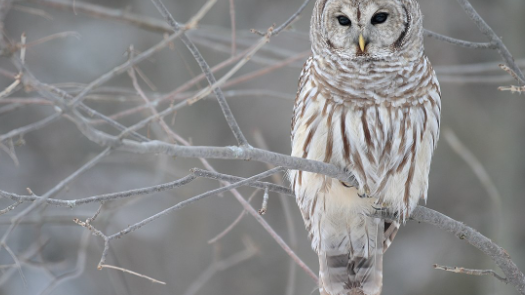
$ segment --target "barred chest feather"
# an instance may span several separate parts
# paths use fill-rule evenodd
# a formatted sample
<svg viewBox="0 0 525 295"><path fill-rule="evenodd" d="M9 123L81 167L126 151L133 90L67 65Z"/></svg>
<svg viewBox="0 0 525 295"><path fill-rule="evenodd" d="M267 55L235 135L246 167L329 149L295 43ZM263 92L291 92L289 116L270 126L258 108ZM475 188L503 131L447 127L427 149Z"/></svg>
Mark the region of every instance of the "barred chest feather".
<svg viewBox="0 0 525 295"><path fill-rule="evenodd" d="M410 64L403 61L369 62L344 64L318 57L308 59L301 76L292 125L292 156L301 157L321 161L348 168L355 176L360 185L358 195L371 197L368 201L345 198L344 186L337 182L337 190L341 190L341 196L331 193L331 199L324 200L324 206L344 207L348 210L360 211L369 208L372 200L375 206L384 206L406 218L421 199L426 200L431 157L439 134L440 94L439 86L431 66L426 57ZM303 172L292 172L290 176L304 219L314 214L312 204L314 196L332 189L334 181L315 174Z"/></svg>

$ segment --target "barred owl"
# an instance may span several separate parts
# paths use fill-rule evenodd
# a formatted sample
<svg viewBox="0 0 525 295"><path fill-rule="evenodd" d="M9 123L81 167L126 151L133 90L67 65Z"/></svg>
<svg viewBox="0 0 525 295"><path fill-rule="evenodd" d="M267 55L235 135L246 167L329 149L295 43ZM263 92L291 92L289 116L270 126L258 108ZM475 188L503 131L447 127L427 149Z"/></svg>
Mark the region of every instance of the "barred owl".
<svg viewBox="0 0 525 295"><path fill-rule="evenodd" d="M327 162L346 169L352 173L358 184L355 188L347 183L318 174L291 170L289 177L314 251L318 254L320 267L319 290L322 295L380 294L382 287L382 257L396 234L400 223L409 216L421 198L426 201L431 158L439 135L441 101L439 85L429 60L424 56L422 17L417 0L317 0L311 20L312 55L306 62L301 73L292 122L292 156ZM387 221L369 216L378 210L385 210L398 217L397 221Z"/></svg>

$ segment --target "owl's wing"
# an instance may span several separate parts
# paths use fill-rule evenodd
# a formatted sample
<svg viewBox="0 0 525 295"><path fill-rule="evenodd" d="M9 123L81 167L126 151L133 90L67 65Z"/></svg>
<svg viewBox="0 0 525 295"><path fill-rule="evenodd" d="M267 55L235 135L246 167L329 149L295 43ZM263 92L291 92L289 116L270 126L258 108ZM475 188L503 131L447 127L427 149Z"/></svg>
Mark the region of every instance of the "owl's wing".
<svg viewBox="0 0 525 295"><path fill-rule="evenodd" d="M378 218L368 217L361 217L361 226L357 227L352 227L347 236L348 237L341 247L335 247L331 250L319 251L320 273L320 287L321 295L349 294L376 295L381 293L382 285L382 266L383 254L389 246L399 227L399 223L387 221Z"/></svg>
<svg viewBox="0 0 525 295"><path fill-rule="evenodd" d="M298 90L296 96L294 105L293 112L291 127L291 138L293 143L296 130L295 131L296 126L296 122L300 120L298 119L303 116L305 106L306 102L303 95L301 97L301 93L305 88L306 83L308 79L309 68L310 68L312 61L311 55L305 62L301 71L299 78L298 86Z"/></svg>

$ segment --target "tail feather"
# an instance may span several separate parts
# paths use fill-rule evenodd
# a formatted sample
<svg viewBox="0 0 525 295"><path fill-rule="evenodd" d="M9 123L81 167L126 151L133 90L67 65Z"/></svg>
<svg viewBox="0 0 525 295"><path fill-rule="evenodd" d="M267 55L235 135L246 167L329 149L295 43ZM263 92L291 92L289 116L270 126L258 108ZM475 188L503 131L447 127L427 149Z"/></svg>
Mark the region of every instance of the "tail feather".
<svg viewBox="0 0 525 295"><path fill-rule="evenodd" d="M378 218L362 217L365 219L360 224L360 228L353 227L346 240L348 244L343 247L335 247L332 249L325 249L319 252L320 272L320 291L321 295L380 295L382 288L382 266L383 254L391 243L399 227L399 223L395 222L386 222Z"/></svg>
<svg viewBox="0 0 525 295"><path fill-rule="evenodd" d="M384 231L383 238L384 236L383 243L383 252L385 252L389 248L397 233L400 225L399 222L395 221L385 221L384 224Z"/></svg>

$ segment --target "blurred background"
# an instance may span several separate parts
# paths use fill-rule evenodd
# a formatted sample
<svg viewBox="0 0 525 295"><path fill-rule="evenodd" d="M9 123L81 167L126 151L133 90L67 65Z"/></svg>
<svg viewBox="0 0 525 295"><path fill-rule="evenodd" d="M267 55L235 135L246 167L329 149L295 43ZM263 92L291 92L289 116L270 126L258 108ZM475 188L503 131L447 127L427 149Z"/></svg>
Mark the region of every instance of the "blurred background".
<svg viewBox="0 0 525 295"><path fill-rule="evenodd" d="M98 210L97 204L68 208L48 206L40 208L24 218L9 237L7 244L23 265L20 273L11 265L15 262L4 248L0 251L0 294L318 294L316 284L303 270L290 263L291 259L253 217L247 214L230 232L213 244L207 243L231 224L244 209L229 192L193 204L112 242L106 262L167 282L162 285L115 270L96 270L103 247L103 240L94 236L85 241L87 230L73 223L72 218L87 219ZM508 74L498 68L500 57L495 50L471 50L426 38L426 52L435 67L442 89L442 134L431 168L428 206L476 229L506 249L518 266L525 270L525 218L522 210L525 206L525 138L525 101L522 95L498 91L498 86L516 84ZM26 66L40 81L52 84L74 94L88 83L126 61L128 48L132 43L137 54L162 41L163 34L118 21L94 17L80 10L82 3L162 20L151 1L95 1L16 1L5 19L4 33L15 43L24 31L29 43L60 32L62 37L27 46ZM264 47L223 88L239 125L252 145L285 154L290 154L290 124L299 71L309 51L308 29L313 0L298 21ZM409 222L401 230L384 258L384 295L443 294L518 294L515 290L491 277L477 277L434 270L432 264L499 270L485 255L452 235L429 225ZM0 190L27 195L26 187L41 196L103 150L85 138L70 121L62 118L41 129L5 142L6 148L13 144L17 162L4 151L0 151ZM188 168L204 166L196 159L173 158L160 155L141 155L115 151L62 190L56 198L73 199L155 185L175 180L188 174ZM165 192L106 203L94 225L105 233L112 234L186 199L219 186L217 181L200 179L186 186ZM198 65L180 40L138 65L141 86L150 98L162 97L201 73ZM210 96L165 118L172 130L192 144L202 146L227 146L236 144L215 98ZM297 10L303 0L235 0L235 56L261 39L251 29L264 31L274 23L281 24ZM525 65L524 0L471 0L472 4L502 39L519 63ZM189 35L212 67L232 57L230 0L220 0ZM310 268L317 274L317 257L310 248L299 212L292 198L270 193L268 211L264 218ZM425 28L453 37L473 41L487 41L455 1L420 0ZM30 89L20 89L0 102L0 135L52 115L55 111L51 105L27 100L41 97ZM89 94L85 101L87 105L109 116L144 104L125 72ZM489 193L472 169L446 140L446 136L458 138L486 169L497 191ZM209 160L219 172L246 177L267 170L266 165L254 162ZM185 23L206 1L170 1L164 2L177 21ZM0 59L0 90L14 82L8 74L18 72L8 58ZM150 115L149 109L117 118L120 123L129 126ZM160 103L158 111L208 85L203 80L174 99ZM156 123L139 131L147 137L170 141ZM13 216L29 205L23 204L0 218L0 232L5 233ZM255 209L261 206L263 192L257 192L250 202ZM463 74L469 67L457 67L482 63L481 70ZM272 66L267 73L250 78L246 75ZM243 187L240 192L247 200L255 191ZM116 135L115 129L98 123L97 128ZM231 69L230 65L214 73L219 78ZM0 205L5 208L14 202L2 199ZM77 9L61 9L76 3Z"/></svg>

